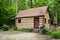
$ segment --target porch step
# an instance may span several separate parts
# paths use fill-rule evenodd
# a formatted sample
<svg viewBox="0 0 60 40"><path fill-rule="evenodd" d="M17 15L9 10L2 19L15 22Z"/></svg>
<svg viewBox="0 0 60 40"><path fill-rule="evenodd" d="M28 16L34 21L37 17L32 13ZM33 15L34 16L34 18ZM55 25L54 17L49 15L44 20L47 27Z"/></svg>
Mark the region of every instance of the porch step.
<svg viewBox="0 0 60 40"><path fill-rule="evenodd" d="M34 32L38 33L39 31L39 29L33 29Z"/></svg>

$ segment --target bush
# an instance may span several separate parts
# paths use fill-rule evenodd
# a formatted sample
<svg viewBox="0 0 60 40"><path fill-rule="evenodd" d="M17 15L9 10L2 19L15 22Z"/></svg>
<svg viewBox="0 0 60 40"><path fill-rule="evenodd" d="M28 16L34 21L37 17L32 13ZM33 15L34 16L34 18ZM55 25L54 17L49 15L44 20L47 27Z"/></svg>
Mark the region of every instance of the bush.
<svg viewBox="0 0 60 40"><path fill-rule="evenodd" d="M42 34L47 35L51 34L50 33L50 31L48 29L44 28L43 27Z"/></svg>
<svg viewBox="0 0 60 40"><path fill-rule="evenodd" d="M55 32L51 32L51 36L54 38L60 38L60 32L56 31Z"/></svg>
<svg viewBox="0 0 60 40"><path fill-rule="evenodd" d="M1 27L3 27L2 30L4 31L13 30L17 30L17 27L16 26L8 25L5 24Z"/></svg>
<svg viewBox="0 0 60 40"><path fill-rule="evenodd" d="M27 32L32 32L32 29L31 29L26 28L22 29L22 31Z"/></svg>
<svg viewBox="0 0 60 40"><path fill-rule="evenodd" d="M18 31L22 31L22 28L17 28Z"/></svg>
<svg viewBox="0 0 60 40"><path fill-rule="evenodd" d="M5 24L1 27L4 27L2 29L5 31L9 30L9 26Z"/></svg>
<svg viewBox="0 0 60 40"><path fill-rule="evenodd" d="M14 30L17 30L17 27L14 27Z"/></svg>
<svg viewBox="0 0 60 40"><path fill-rule="evenodd" d="M53 38L57 38L55 39L60 38L60 27L58 27L56 31L51 30L53 29L48 30L45 28L43 28L42 33L42 34L47 35L49 35Z"/></svg>
<svg viewBox="0 0 60 40"><path fill-rule="evenodd" d="M57 31L50 30L52 29L48 30L44 28L43 30L43 34L48 35L49 35L53 38L60 38L60 29L55 30Z"/></svg>
<svg viewBox="0 0 60 40"><path fill-rule="evenodd" d="M51 31L51 36L54 38L60 38L60 28L56 28L58 29L55 31Z"/></svg>
<svg viewBox="0 0 60 40"><path fill-rule="evenodd" d="M33 29L25 28L19 28L16 30L21 31L28 32L32 32Z"/></svg>
<svg viewBox="0 0 60 40"><path fill-rule="evenodd" d="M17 30L17 27L13 25L9 25L9 30Z"/></svg>
<svg viewBox="0 0 60 40"><path fill-rule="evenodd" d="M17 30L17 27L15 26L10 26L9 30Z"/></svg>
<svg viewBox="0 0 60 40"><path fill-rule="evenodd" d="M43 35L44 34L45 35L50 34L50 31L47 29L46 29L44 25L40 27L40 29Z"/></svg>

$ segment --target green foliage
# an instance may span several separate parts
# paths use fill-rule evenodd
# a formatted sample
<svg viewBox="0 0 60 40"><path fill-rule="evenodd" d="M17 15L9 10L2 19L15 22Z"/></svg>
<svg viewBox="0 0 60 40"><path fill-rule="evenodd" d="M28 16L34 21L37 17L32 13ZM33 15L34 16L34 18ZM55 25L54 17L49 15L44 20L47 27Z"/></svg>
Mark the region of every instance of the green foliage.
<svg viewBox="0 0 60 40"><path fill-rule="evenodd" d="M22 31L27 32L32 32L32 29L24 28L26 29L22 29Z"/></svg>
<svg viewBox="0 0 60 40"><path fill-rule="evenodd" d="M42 30L42 34L47 35L51 34L50 33L50 31L45 28Z"/></svg>
<svg viewBox="0 0 60 40"><path fill-rule="evenodd" d="M44 25L42 29L42 34L47 35L51 34L50 33L50 29L49 31L47 28L46 29Z"/></svg>
<svg viewBox="0 0 60 40"><path fill-rule="evenodd" d="M56 39L60 38L60 27L58 27L56 31L53 31L51 28L50 30L44 29L43 32L44 35L49 35L53 38L57 38Z"/></svg>
<svg viewBox="0 0 60 40"><path fill-rule="evenodd" d="M17 27L16 26L12 27L15 29L13 30L17 30Z"/></svg>
<svg viewBox="0 0 60 40"><path fill-rule="evenodd" d="M16 30L20 31L27 32L32 32L33 29L27 28L19 28Z"/></svg>
<svg viewBox="0 0 60 40"><path fill-rule="evenodd" d="M9 30L9 26L5 24L2 26L4 31L5 31Z"/></svg>
<svg viewBox="0 0 60 40"><path fill-rule="evenodd" d="M48 35L50 34L50 32L45 26L41 26L43 27L40 27L41 32L43 33L41 34Z"/></svg>
<svg viewBox="0 0 60 40"><path fill-rule="evenodd" d="M17 28L18 31L22 31L23 28Z"/></svg>
<svg viewBox="0 0 60 40"><path fill-rule="evenodd" d="M53 32L51 32L51 36L54 38L60 38L60 30L59 32L57 31Z"/></svg>
<svg viewBox="0 0 60 40"><path fill-rule="evenodd" d="M13 23L12 20L14 20L13 18L14 18L15 15L16 15L16 2L12 0L0 0L0 26L2 26L3 24L9 24L10 22ZM7 23L7 21L9 22ZM9 20L9 21L8 20Z"/></svg>
<svg viewBox="0 0 60 40"><path fill-rule="evenodd" d="M4 24L2 27L3 27L2 30L4 31L13 30L17 30L17 28L18 27L14 26L10 25L12 26Z"/></svg>
<svg viewBox="0 0 60 40"><path fill-rule="evenodd" d="M56 31L51 31L51 34L50 35L54 38L60 38L60 26L59 28L58 26Z"/></svg>
<svg viewBox="0 0 60 40"><path fill-rule="evenodd" d="M16 31L17 29L17 27L12 25L9 27L9 30L13 30Z"/></svg>

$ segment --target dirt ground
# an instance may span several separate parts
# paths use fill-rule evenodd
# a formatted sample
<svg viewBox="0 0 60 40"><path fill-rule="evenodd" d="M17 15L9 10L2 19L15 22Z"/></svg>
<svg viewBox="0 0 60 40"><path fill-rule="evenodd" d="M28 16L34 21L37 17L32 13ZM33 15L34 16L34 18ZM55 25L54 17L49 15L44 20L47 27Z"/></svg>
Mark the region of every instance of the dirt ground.
<svg viewBox="0 0 60 40"><path fill-rule="evenodd" d="M49 40L49 37L45 35L41 35L38 33L29 33L16 31L6 31L4 32L0 32L0 40Z"/></svg>

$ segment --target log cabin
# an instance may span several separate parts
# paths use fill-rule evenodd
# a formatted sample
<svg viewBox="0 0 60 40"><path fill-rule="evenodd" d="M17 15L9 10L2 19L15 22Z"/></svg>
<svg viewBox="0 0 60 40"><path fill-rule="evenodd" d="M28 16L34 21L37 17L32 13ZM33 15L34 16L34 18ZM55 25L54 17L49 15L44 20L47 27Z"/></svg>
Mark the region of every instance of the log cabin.
<svg viewBox="0 0 60 40"><path fill-rule="evenodd" d="M20 10L18 14L17 14L15 18L16 18L15 21L17 28L29 28L38 29L39 27L37 26L42 25L44 25L46 28L50 28L50 14L48 6L41 6L43 7L33 8L25 10Z"/></svg>

